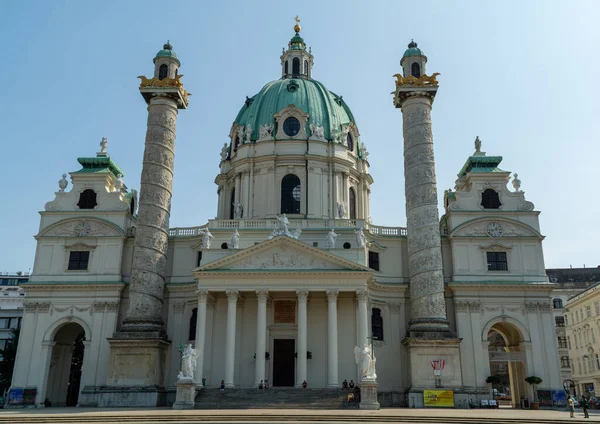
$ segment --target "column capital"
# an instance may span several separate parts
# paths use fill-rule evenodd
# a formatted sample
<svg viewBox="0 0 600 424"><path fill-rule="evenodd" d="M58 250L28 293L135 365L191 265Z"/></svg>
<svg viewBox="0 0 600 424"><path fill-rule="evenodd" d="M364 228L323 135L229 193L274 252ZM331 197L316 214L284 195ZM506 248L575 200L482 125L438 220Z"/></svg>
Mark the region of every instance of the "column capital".
<svg viewBox="0 0 600 424"><path fill-rule="evenodd" d="M259 302L266 302L268 299L269 295L269 291L267 290L257 290L256 292Z"/></svg>
<svg viewBox="0 0 600 424"><path fill-rule="evenodd" d="M207 302L209 298L209 294L207 290L197 290L196 293L199 302Z"/></svg>
<svg viewBox="0 0 600 424"><path fill-rule="evenodd" d="M237 303L238 299L240 298L239 291L237 290L227 290L226 292L229 302L233 302Z"/></svg>
<svg viewBox="0 0 600 424"><path fill-rule="evenodd" d="M337 299L339 292L339 290L335 289L337 290L327 290L326 293L327 296L329 301L331 302L335 302Z"/></svg>
<svg viewBox="0 0 600 424"><path fill-rule="evenodd" d="M368 301L369 295L369 291L366 289L360 289L356 291L356 295L359 301L366 302Z"/></svg>
<svg viewBox="0 0 600 424"><path fill-rule="evenodd" d="M296 293L299 301L303 301L306 302L309 294L308 290L297 290Z"/></svg>

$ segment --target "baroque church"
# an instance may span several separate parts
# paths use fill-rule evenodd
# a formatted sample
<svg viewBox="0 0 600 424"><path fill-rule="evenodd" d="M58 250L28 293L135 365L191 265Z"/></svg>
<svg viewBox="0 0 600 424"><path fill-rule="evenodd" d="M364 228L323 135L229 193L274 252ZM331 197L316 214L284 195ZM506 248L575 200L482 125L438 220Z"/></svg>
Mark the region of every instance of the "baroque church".
<svg viewBox="0 0 600 424"><path fill-rule="evenodd" d="M543 379L538 389L561 389L549 280L545 272L541 232L534 204L526 199L517 176L500 168L502 156L487 156L477 138L474 153L458 166L454 189L445 191L442 217L438 211L431 112L439 86L436 74L426 74L427 58L414 41L403 54L395 80L389 75L395 105L403 120L407 227L381 227L370 220L371 166L357 121L346 102L313 77L313 58L296 23L294 35L281 56L281 77L267 84L242 104L215 166L218 216L194 228L171 227L169 221L178 111L188 114L188 94L179 73L180 60L169 43L155 55L152 77L141 77L139 90L149 110L140 191L127 188L121 171L104 138L96 154L77 159L80 167L59 180L59 189L41 212L34 266L26 291L23 321L12 387L28 389L38 407L48 400L54 405L111 406L152 406L173 404L182 347L191 343L197 353L194 380L200 398L206 388L251 389L266 381L272 387L300 388L306 380L310 388L337 389L345 379L361 383L354 346L372 346L376 360L377 390L381 405L424 406L424 390L441 389L452 391L455 400L491 398L491 387L485 380L502 364L514 405L522 395L532 399L534 393L524 379L532 374Z"/></svg>

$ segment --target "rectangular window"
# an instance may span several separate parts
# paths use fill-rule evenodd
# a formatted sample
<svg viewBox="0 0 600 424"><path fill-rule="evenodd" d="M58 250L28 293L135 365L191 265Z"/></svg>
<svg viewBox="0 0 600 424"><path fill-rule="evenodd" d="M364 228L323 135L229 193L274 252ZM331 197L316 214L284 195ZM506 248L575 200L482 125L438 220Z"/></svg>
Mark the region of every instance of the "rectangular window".
<svg viewBox="0 0 600 424"><path fill-rule="evenodd" d="M561 348L568 348L567 341L566 337L558 337L558 347Z"/></svg>
<svg viewBox="0 0 600 424"><path fill-rule="evenodd" d="M68 270L88 270L88 266L90 251L71 251L69 257Z"/></svg>
<svg viewBox="0 0 600 424"><path fill-rule="evenodd" d="M198 251L197 254L196 268L197 267L199 267L201 263L202 257L202 251Z"/></svg>
<svg viewBox="0 0 600 424"><path fill-rule="evenodd" d="M368 260L368 267L372 269L378 271L380 270L379 261L379 254L380 253L376 252L369 251Z"/></svg>
<svg viewBox="0 0 600 424"><path fill-rule="evenodd" d="M565 325L564 321L564 317L562 316L556 316L555 319L556 327L564 327Z"/></svg>
<svg viewBox="0 0 600 424"><path fill-rule="evenodd" d="M595 313L596 315L600 315L600 302L596 301L594 305L595 305Z"/></svg>
<svg viewBox="0 0 600 424"><path fill-rule="evenodd" d="M488 271L508 271L507 261L507 257L506 252L486 252L487 256L487 263Z"/></svg>
<svg viewBox="0 0 600 424"><path fill-rule="evenodd" d="M0 318L0 329L5 329L9 328L10 318Z"/></svg>
<svg viewBox="0 0 600 424"><path fill-rule="evenodd" d="M591 311L591 306L586 306L586 317L588 317L588 318L592 316Z"/></svg>

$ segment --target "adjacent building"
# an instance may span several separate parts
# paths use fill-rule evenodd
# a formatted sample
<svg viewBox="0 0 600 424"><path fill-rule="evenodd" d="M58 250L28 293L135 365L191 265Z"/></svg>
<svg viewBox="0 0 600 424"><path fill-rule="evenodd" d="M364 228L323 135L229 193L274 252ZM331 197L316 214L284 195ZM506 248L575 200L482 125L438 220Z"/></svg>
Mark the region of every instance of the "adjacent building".
<svg viewBox="0 0 600 424"><path fill-rule="evenodd" d="M580 292L569 299L564 305L563 317L556 316L561 368L561 374L567 371L564 375L565 380L573 380L569 384L577 395L588 394L595 396L600 395L600 284L600 268L581 268L577 269L548 270L549 277L558 281L566 279L571 288L564 289ZM553 300L558 304L559 297ZM589 287L581 291L582 286ZM572 375L567 375L569 370Z"/></svg>

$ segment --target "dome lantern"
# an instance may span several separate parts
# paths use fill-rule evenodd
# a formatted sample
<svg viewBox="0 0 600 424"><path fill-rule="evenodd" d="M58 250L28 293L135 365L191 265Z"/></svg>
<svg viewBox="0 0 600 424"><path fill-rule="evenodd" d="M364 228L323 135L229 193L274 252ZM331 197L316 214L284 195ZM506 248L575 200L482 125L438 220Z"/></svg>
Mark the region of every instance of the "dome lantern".
<svg viewBox="0 0 600 424"><path fill-rule="evenodd" d="M400 64L403 69L403 77L412 76L418 78L426 73L426 68L427 58L418 47L417 43L412 40L408 45L408 49L404 53L402 58Z"/></svg>
<svg viewBox="0 0 600 424"><path fill-rule="evenodd" d="M168 40L161 50L158 52L153 60L155 67L154 78L161 80L167 77L170 78L175 78L178 74L178 69L180 66L180 62L177 55L173 50L173 47Z"/></svg>
<svg viewBox="0 0 600 424"><path fill-rule="evenodd" d="M282 78L301 78L310 79L312 71L313 59L310 49L307 52L304 40L300 35L301 27L299 23L300 19L296 15L295 19L296 23L294 27L295 34L290 40L288 44L288 51L284 50L281 57L282 73Z"/></svg>

